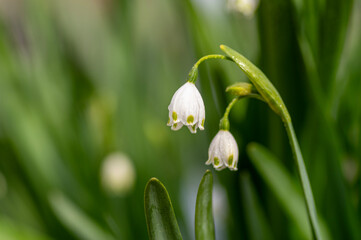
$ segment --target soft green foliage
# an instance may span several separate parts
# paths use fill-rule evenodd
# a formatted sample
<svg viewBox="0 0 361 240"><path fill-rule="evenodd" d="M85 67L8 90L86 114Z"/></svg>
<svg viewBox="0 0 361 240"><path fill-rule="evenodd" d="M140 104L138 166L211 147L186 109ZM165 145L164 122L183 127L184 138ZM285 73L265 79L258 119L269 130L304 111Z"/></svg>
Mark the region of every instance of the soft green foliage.
<svg viewBox="0 0 361 240"><path fill-rule="evenodd" d="M248 172L242 172L240 175L240 187L242 194L242 201L247 228L249 232L249 239L254 240L262 240L262 239L266 240L273 239L270 228L269 224L266 219L265 214L260 204L260 200L259 200L255 189Z"/></svg>
<svg viewBox="0 0 361 240"><path fill-rule="evenodd" d="M77 235L78 235L80 239L86 239L93 240L100 239L109 240L116 239L110 234L106 232L97 225L97 223L93 222L86 216L82 213L80 209L59 193L53 193L50 197L50 202L53 209L56 215L62 223L66 226Z"/></svg>
<svg viewBox="0 0 361 240"><path fill-rule="evenodd" d="M0 221L0 227L1 237L2 239L11 240L20 240L18 239L27 240L48 240L51 239L42 234L37 232L30 228L29 227L20 225L15 223L10 220L5 218L1 218Z"/></svg>
<svg viewBox="0 0 361 240"><path fill-rule="evenodd" d="M297 228L298 234L302 239L311 239L311 231L307 215L305 204L299 187L291 177L287 171L272 154L259 144L251 143L248 147L248 153L257 170L263 178L265 182L270 188L291 220L294 221Z"/></svg>
<svg viewBox="0 0 361 240"><path fill-rule="evenodd" d="M246 17L236 11L228 11L227 1L155 0L1 0L0 5L0 239L85 239L95 232L117 239L147 239L148 235L144 214L144 186L151 177L157 177L165 183L172 198L172 203L184 239L193 239L193 223L198 181L209 166L205 165L209 143L218 130L219 122L232 96L224 91L228 86L248 79L235 64L218 59L203 62L191 74L203 98L206 109L205 130L192 135L186 128L174 133L167 127L168 105L174 92L187 80L189 71L199 59L208 54L224 54L218 47L222 43L231 47L251 61L264 73L278 91L289 111L308 173L318 212L332 239L361 239L360 175L361 145L361 70L360 66L361 46L361 0L261 0L254 16ZM216 239L260 239L264 229L269 229L269 239L298 239L306 233L299 235L298 224L292 218L274 190L245 151L248 143L259 142L277 157L276 161L293 181L291 193L297 192L302 198L298 177L288 140L279 117L262 102L244 98L235 104L229 116L230 130L236 139L241 153L237 172L231 172L227 169L213 174L214 194L224 191L221 198L213 197ZM135 167L135 184L124 194L112 195L102 187L101 168L106 157L115 152L126 153ZM54 197L60 197L61 209L54 208ZM65 216L76 216L80 221L73 222ZM244 172L248 172L248 180L241 177ZM304 225L305 213L299 213ZM272 179L278 182L278 176L274 175ZM95 228L88 233L89 226Z"/></svg>

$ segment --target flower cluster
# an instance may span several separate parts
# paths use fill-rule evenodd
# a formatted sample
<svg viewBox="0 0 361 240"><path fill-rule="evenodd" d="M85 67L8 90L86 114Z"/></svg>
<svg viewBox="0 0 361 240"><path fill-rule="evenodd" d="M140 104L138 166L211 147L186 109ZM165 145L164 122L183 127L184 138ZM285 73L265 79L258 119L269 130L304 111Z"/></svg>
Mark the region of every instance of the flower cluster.
<svg viewBox="0 0 361 240"><path fill-rule="evenodd" d="M205 109L202 97L199 92L194 83L188 81L176 91L172 98L170 105L168 106L169 116L167 125L171 127L172 130L179 130L183 125L187 126L192 133L196 133L197 129L204 130L205 114ZM231 170L237 170L238 156L238 146L232 134L226 129L221 128L210 144L208 155L209 155L208 161L205 163L208 165L212 164L216 170L221 170L228 167ZM225 113L228 115L229 110ZM224 119L228 122L228 118Z"/></svg>

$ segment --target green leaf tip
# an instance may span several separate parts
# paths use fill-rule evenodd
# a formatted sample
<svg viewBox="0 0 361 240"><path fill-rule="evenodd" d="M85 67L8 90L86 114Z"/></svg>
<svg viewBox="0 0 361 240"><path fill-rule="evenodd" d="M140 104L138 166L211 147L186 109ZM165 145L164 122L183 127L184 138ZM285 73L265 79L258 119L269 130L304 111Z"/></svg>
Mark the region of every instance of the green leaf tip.
<svg viewBox="0 0 361 240"><path fill-rule="evenodd" d="M248 77L254 85L258 92L264 99L273 111L280 116L285 123L291 121L289 114L281 97L277 90L263 72L258 68L255 65L242 55L228 46L222 44L220 47L222 51L226 53L241 69Z"/></svg>
<svg viewBox="0 0 361 240"><path fill-rule="evenodd" d="M213 217L212 206L212 198L213 176L211 170L207 170L204 175L200 183L197 195L196 205L195 220L195 234L196 240L210 240L215 239L215 230Z"/></svg>
<svg viewBox="0 0 361 240"><path fill-rule="evenodd" d="M144 205L147 225L148 231L149 239L153 240L166 239L173 239L178 240L182 239L182 237L178 225L171 202L170 198L166 189L164 185L156 178L151 178L146 185L144 196Z"/></svg>

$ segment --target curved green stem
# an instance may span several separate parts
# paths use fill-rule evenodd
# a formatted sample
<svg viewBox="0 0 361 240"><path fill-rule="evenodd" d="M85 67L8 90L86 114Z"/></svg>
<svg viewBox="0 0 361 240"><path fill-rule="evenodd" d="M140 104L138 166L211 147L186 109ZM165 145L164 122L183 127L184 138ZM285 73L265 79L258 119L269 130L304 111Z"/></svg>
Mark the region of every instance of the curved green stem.
<svg viewBox="0 0 361 240"><path fill-rule="evenodd" d="M228 105L223 116L220 121L219 128L221 130L229 130L229 121L228 117L231 110L235 103L239 100L246 97L253 98L260 100L264 102L264 101L263 97L258 94L247 94L249 95L239 96L238 96L232 99L232 100Z"/></svg>
<svg viewBox="0 0 361 240"><path fill-rule="evenodd" d="M237 101L238 100L242 98L238 97L235 97L237 98L233 98L232 100L228 105L223 116L223 118L228 118L230 112L232 108Z"/></svg>
<svg viewBox="0 0 361 240"><path fill-rule="evenodd" d="M220 121L220 125L219 126L220 130L229 130L229 126L230 126L228 118L230 111L234 105L237 101L238 100L242 98L240 97L236 97L232 99L232 100L228 105L222 118Z"/></svg>
<svg viewBox="0 0 361 240"><path fill-rule="evenodd" d="M194 66L194 67L198 67L200 64L201 63L206 60L211 59L223 59L233 61L230 57L218 54L212 54L204 56L198 60Z"/></svg>
<svg viewBox="0 0 361 240"><path fill-rule="evenodd" d="M198 73L198 67L203 61L211 59L221 59L233 61L230 57L218 54L210 54L212 55L207 55L199 59L194 65L188 75L188 77L187 81L193 83L195 83L197 79Z"/></svg>

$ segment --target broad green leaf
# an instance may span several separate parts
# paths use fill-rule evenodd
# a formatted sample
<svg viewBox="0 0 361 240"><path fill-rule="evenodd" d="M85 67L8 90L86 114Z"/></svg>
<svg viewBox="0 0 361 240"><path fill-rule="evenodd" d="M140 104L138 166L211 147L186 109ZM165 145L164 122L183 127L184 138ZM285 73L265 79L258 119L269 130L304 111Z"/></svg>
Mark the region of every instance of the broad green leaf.
<svg viewBox="0 0 361 240"><path fill-rule="evenodd" d="M147 184L145 190L144 198L145 204L145 212L147 224L148 232L150 240L165 240L182 239L182 238L177 222L171 202L170 198L164 185L156 178L151 178Z"/></svg>
<svg viewBox="0 0 361 240"><path fill-rule="evenodd" d="M52 208L55 214L64 225L73 232L81 239L96 240L102 239L103 240L110 240L115 239L114 237L104 230L95 222L91 219L79 208L62 194L60 193L56 193L51 195L49 199Z"/></svg>
<svg viewBox="0 0 361 240"><path fill-rule="evenodd" d="M250 143L247 148L247 152L256 168L265 182L270 188L280 203L281 206L289 217L294 223L299 232L299 236L303 239L311 239L312 237L311 230L308 219L305 202L304 200L299 186L287 171L280 163L277 158L264 147L256 143ZM330 237L326 227L323 222L319 220L321 223L321 232L324 239L330 239Z"/></svg>
<svg viewBox="0 0 361 240"><path fill-rule="evenodd" d="M207 170L202 179L198 190L196 203L195 222L195 235L197 240L210 240L215 239L215 232L213 216L212 209L212 195L213 177L211 171Z"/></svg>
<svg viewBox="0 0 361 240"><path fill-rule="evenodd" d="M240 188L242 196L242 200L244 212L244 214L246 221L247 228L249 232L249 239L254 240L266 240L273 239L271 233L268 222L267 224L265 215L262 208L260 207L259 200L251 180L248 172L242 172L240 175Z"/></svg>

